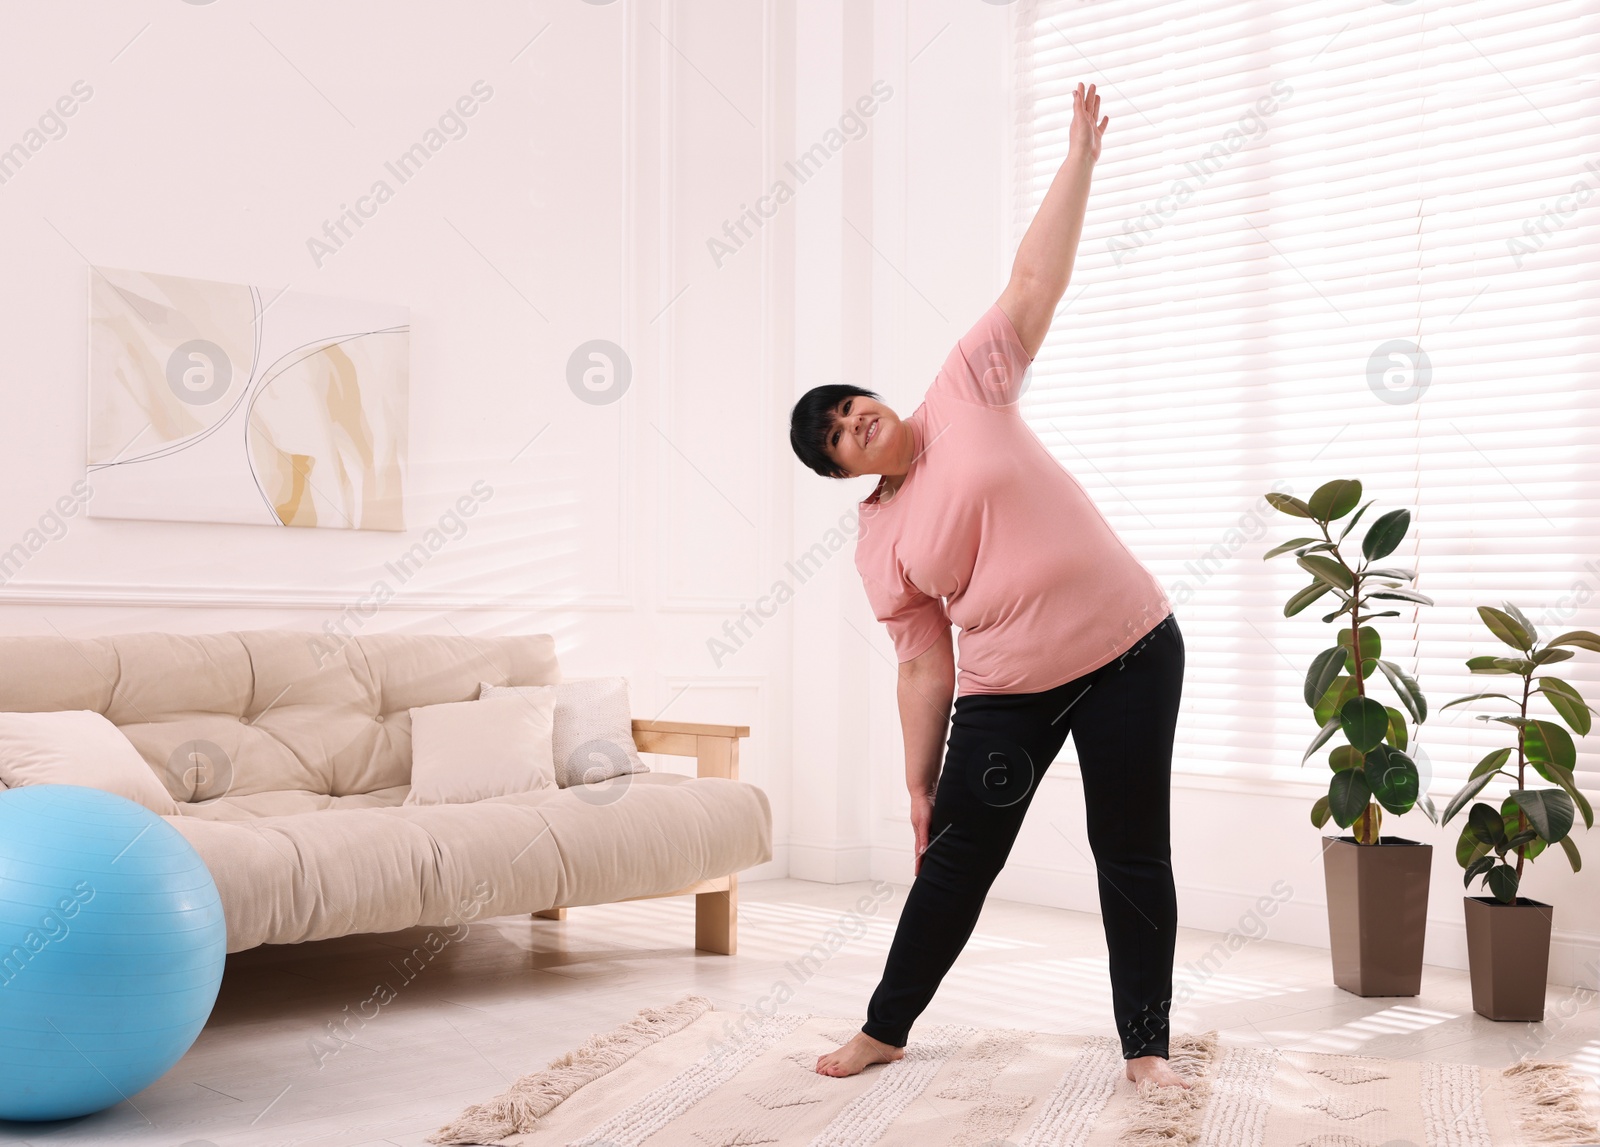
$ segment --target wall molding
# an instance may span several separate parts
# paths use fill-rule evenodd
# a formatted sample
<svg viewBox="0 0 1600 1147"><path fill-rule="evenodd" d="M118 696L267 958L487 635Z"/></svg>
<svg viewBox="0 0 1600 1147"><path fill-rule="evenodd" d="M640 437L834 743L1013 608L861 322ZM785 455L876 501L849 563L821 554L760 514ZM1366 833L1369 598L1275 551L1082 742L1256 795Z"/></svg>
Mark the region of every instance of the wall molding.
<svg viewBox="0 0 1600 1147"><path fill-rule="evenodd" d="M186 608L341 609L354 606L369 590L365 587L353 587L348 590L282 586L229 587L116 585L63 582L32 582L0 588L0 605L27 605ZM559 610L609 612L636 610L636 604L627 593L562 595L550 593L522 593L494 596L479 592L434 590L414 593L399 592L379 607L377 612L407 611L412 612Z"/></svg>
<svg viewBox="0 0 1600 1147"><path fill-rule="evenodd" d="M875 847L868 843L843 844L816 844L790 839L786 844L789 877L829 884L838 884L872 879L877 871L874 862Z"/></svg>

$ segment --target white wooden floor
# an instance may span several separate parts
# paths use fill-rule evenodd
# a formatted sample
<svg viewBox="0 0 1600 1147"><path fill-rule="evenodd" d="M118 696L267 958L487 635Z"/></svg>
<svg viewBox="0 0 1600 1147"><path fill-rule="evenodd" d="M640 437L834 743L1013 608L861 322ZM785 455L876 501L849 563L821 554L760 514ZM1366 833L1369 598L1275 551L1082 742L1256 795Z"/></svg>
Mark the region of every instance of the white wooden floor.
<svg viewBox="0 0 1600 1147"><path fill-rule="evenodd" d="M566 922L508 918L479 922L406 983L396 967L428 930L259 949L230 957L223 990L210 1023L190 1053L159 1083L105 1113L64 1124L0 1124L0 1144L155 1144L161 1147L323 1147L388 1144L412 1147L467 1105L496 1095L513 1079L649 1006L699 992L726 1009L755 1008L784 983L794 994L785 1009L859 1018L879 975L906 888L897 885L874 917L818 968L793 963L843 919L873 885L775 880L741 887L740 954L727 958L693 951L693 904L688 898L574 909ZM1184 929L1178 945L1179 985L1189 984L1188 1003L1174 1012L1176 1030L1220 1030L1226 1038L1302 1049L1504 1065L1524 1056L1566 1059L1600 1078L1600 1013L1589 993L1552 987L1544 1025L1494 1024L1472 1013L1466 973L1429 967L1418 999L1362 1000L1332 987L1326 951L1260 939L1227 954L1216 934ZM990 900L975 935L923 1020L1070 1032L1111 1031L1103 939L1098 916ZM402 988L350 1041L319 1061L310 1044L356 1009L382 980ZM1215 953L1203 971L1194 970L1207 951Z"/></svg>

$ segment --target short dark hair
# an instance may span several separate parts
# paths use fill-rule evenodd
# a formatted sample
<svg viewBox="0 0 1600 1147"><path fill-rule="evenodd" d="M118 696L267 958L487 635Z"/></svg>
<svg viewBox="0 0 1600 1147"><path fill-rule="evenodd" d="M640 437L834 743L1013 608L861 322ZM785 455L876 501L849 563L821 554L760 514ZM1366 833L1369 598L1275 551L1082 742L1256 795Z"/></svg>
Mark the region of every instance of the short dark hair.
<svg viewBox="0 0 1600 1147"><path fill-rule="evenodd" d="M820 475L833 478L846 478L851 476L840 468L827 451L828 437L834 425L833 412L845 400L852 397L866 397L877 400L881 397L875 392L849 384L831 384L816 387L805 393L793 407L790 422L790 439L792 449L801 462Z"/></svg>

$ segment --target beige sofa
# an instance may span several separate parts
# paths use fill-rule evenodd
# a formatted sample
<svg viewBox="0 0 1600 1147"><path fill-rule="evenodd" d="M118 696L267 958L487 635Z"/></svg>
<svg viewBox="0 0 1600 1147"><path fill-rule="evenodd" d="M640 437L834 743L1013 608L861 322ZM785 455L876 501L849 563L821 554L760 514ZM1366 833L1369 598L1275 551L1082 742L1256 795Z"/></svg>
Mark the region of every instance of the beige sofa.
<svg viewBox="0 0 1600 1147"><path fill-rule="evenodd" d="M411 706L476 699L480 683L535 685L561 681L552 636L473 637L394 634L333 638L315 632L258 630L195 635L148 632L87 639L0 636L0 711L93 709L119 726L177 801L180 815L165 818L197 848L219 886L228 925L228 951L517 913L560 918L568 906L687 894L696 895L696 947L726 954L736 950L737 873L772 857L770 805L762 789L736 779L743 727L635 720L635 741L640 751L690 756L699 762L695 778L658 769L571 789L553 788L467 804L408 806Z"/></svg>

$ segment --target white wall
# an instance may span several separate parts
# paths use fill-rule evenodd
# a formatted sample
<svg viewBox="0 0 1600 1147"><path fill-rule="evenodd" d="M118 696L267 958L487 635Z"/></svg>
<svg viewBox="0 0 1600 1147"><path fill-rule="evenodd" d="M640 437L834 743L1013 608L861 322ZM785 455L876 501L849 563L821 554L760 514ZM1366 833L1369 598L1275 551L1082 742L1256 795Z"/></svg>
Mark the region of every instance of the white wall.
<svg viewBox="0 0 1600 1147"><path fill-rule="evenodd" d="M333 622L475 480L496 491L469 529L360 629L555 633L568 675L628 674L638 714L751 724L742 773L772 797L778 848L753 876L910 880L912 862L890 643L865 603L853 562L854 505L872 483L818 480L792 460L784 434L793 398L823 381L865 382L909 412L954 341L999 292L1010 261L1008 7L957 0L906 5L828 0L482 4L458 11L420 4L102 2L90 9L8 5L1 16L12 66L0 75L0 146L7 146L78 79L94 90L66 127L0 187L3 339L0 549L21 538L83 474L87 265L94 263L405 303L413 309L409 534L74 519L0 589L0 626L10 633L196 632ZM1315 788L1294 782L1180 777L1175 785L1175 858L1184 924L1226 930L1280 878L1295 890L1271 935L1316 945L1327 942L1317 834L1305 818ZM1097 907L1071 750L1048 774L996 894L1083 910ZM305 243L477 79L495 96L366 226L318 268ZM1558 905L1552 978L1573 983L1600 938L1595 876L1535 866L1527 890ZM613 406L587 406L568 391L563 370L572 347L594 337L620 342L635 368L631 391ZM1437 845L1429 961L1464 966L1458 878L1447 836L1410 816L1405 830ZM802 182L786 169L880 81L890 88L862 127ZM781 179L792 193L734 245L725 231Z"/></svg>
<svg viewBox="0 0 1600 1147"><path fill-rule="evenodd" d="M402 303L412 308L411 461L406 534L75 518L0 589L0 625L6 632L87 635L146 629L198 632L332 622L476 480L494 488L487 506L388 605L350 631L553 632L567 675L628 674L638 716L749 723L742 775L771 793L779 841L789 839L790 623L772 624L719 665L707 644L789 557L791 465L782 435L792 303L782 222L717 269L704 241L762 187L768 162L791 130L789 37L774 33L784 5L701 0L693 5L563 0L469 5L139 1L64 7L9 4L0 12L9 65L0 75L0 147L8 146L79 79L93 90L66 127L0 186L0 335L4 342L0 548L8 548L84 475L87 266L107 265ZM455 138L319 268L306 243L477 80L494 92ZM615 405L589 406L568 390L564 367L574 346L597 337L620 343L635 369L630 390ZM753 877L787 871L783 849Z"/></svg>

